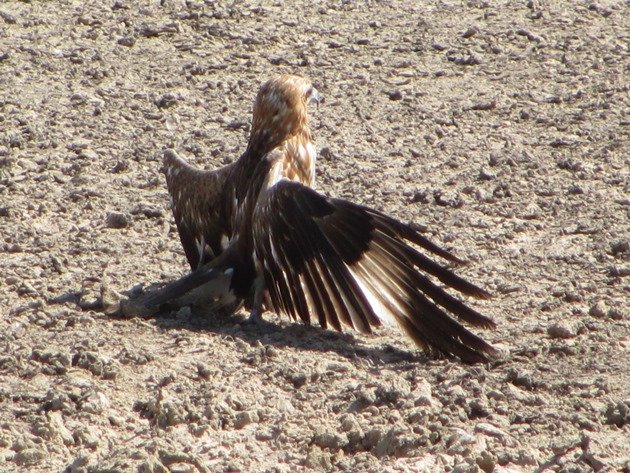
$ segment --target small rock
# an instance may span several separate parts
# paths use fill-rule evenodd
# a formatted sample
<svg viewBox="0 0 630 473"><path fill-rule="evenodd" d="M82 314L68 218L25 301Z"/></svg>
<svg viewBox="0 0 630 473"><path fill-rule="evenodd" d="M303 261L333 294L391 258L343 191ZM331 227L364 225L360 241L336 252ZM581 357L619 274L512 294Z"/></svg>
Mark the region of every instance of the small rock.
<svg viewBox="0 0 630 473"><path fill-rule="evenodd" d="M492 180L496 179L496 173L495 173L490 170L486 168L482 168L479 173L479 180L486 181Z"/></svg>
<svg viewBox="0 0 630 473"><path fill-rule="evenodd" d="M611 253L615 256L626 254L630 255L630 239L624 239L611 243Z"/></svg>
<svg viewBox="0 0 630 473"><path fill-rule="evenodd" d="M415 388L412 393L415 399L413 404L417 407L422 406L428 407L433 405L432 387L430 383L424 379L420 379L422 380L418 380Z"/></svg>
<svg viewBox="0 0 630 473"><path fill-rule="evenodd" d="M85 446L89 448L96 448L100 443L101 432L93 426L88 427L83 425L74 430L74 438L77 444Z"/></svg>
<svg viewBox="0 0 630 473"><path fill-rule="evenodd" d="M446 441L447 453L454 455L456 454L468 456L471 452L473 447L477 442L475 436L470 434L463 429L455 428L452 434L448 437Z"/></svg>
<svg viewBox="0 0 630 473"><path fill-rule="evenodd" d="M615 307L614 307L609 310L607 316L614 320L624 320L628 317L627 313L626 313L619 309Z"/></svg>
<svg viewBox="0 0 630 473"><path fill-rule="evenodd" d="M5 10L0 10L0 18L1 18L8 24L15 24L17 21L17 16Z"/></svg>
<svg viewBox="0 0 630 473"><path fill-rule="evenodd" d="M67 469L68 473L88 473L91 461L89 454L84 451L79 453L72 463L71 463Z"/></svg>
<svg viewBox="0 0 630 473"><path fill-rule="evenodd" d="M507 432L489 423L479 423L475 425L474 433L480 434L497 439L505 446L512 447L518 444L517 440L511 435Z"/></svg>
<svg viewBox="0 0 630 473"><path fill-rule="evenodd" d="M234 421L234 425L235 429L241 429L247 425L258 422L259 418L257 411L246 411L244 412L239 412L236 416Z"/></svg>
<svg viewBox="0 0 630 473"><path fill-rule="evenodd" d="M82 411L94 414L99 414L104 412L110 407L111 403L105 394L101 392L94 390L90 390L87 394L83 396L80 402L80 408Z"/></svg>
<svg viewBox="0 0 630 473"><path fill-rule="evenodd" d="M24 466L34 466L38 464L44 460L48 455L46 449L41 447L34 447L32 448L26 448L18 452L14 455L13 460L17 465Z"/></svg>
<svg viewBox="0 0 630 473"><path fill-rule="evenodd" d="M97 153L91 149L87 148L85 149L80 151L78 155L79 158L85 159L91 161L97 161L99 157Z"/></svg>
<svg viewBox="0 0 630 473"><path fill-rule="evenodd" d="M407 435L406 430L398 426L393 426L386 434L381 436L375 447L371 450L372 454L379 458L392 455L397 456L405 456L414 448L418 445L418 436Z"/></svg>
<svg viewBox="0 0 630 473"><path fill-rule="evenodd" d="M127 228L130 224L130 219L126 214L113 212L107 214L106 221L106 226L109 228L118 229Z"/></svg>
<svg viewBox="0 0 630 473"><path fill-rule="evenodd" d="M332 432L321 429L313 436L313 443L318 446L322 448L339 449L347 446L349 442L346 434L342 433Z"/></svg>
<svg viewBox="0 0 630 473"><path fill-rule="evenodd" d="M153 207L149 204L145 203L141 203L131 211L131 215L139 215L139 214L143 215L147 218L158 218L163 216L164 213L161 208Z"/></svg>
<svg viewBox="0 0 630 473"><path fill-rule="evenodd" d="M578 333L578 329L577 324L569 321L560 321L552 324L547 328L547 333L551 338L558 339L564 339L576 337Z"/></svg>
<svg viewBox="0 0 630 473"><path fill-rule="evenodd" d="M630 400L614 402L609 403L604 414L605 423L609 425L615 425L620 428L626 425L630 425Z"/></svg>
<svg viewBox="0 0 630 473"><path fill-rule="evenodd" d="M157 99L154 102L157 107L162 109L167 108L169 108L176 104L178 100L177 96L171 93L167 93L162 95Z"/></svg>
<svg viewBox="0 0 630 473"><path fill-rule="evenodd" d="M64 423L62 414L59 411L47 412L47 414L49 427L52 434L52 439L58 438L65 445L74 445L74 439L72 435Z"/></svg>
<svg viewBox="0 0 630 473"><path fill-rule="evenodd" d="M150 457L140 464L137 469L137 473L171 473L172 471L161 463L159 459L154 457Z"/></svg>
<svg viewBox="0 0 630 473"><path fill-rule="evenodd" d="M403 97L403 95L401 91L397 89L389 91L388 90L387 94L390 100L394 101L398 101L402 99Z"/></svg>
<svg viewBox="0 0 630 473"><path fill-rule="evenodd" d="M462 33L462 37L465 38L469 38L475 35L479 32L479 29L476 27L471 27Z"/></svg>
<svg viewBox="0 0 630 473"><path fill-rule="evenodd" d="M608 308L605 301L601 300L600 300L594 304L589 310L589 315L600 318L606 316L608 312Z"/></svg>
<svg viewBox="0 0 630 473"><path fill-rule="evenodd" d="M490 473L494 472L497 466L497 461L495 455L485 450L484 449L475 459L476 463L482 471L486 473Z"/></svg>
<svg viewBox="0 0 630 473"><path fill-rule="evenodd" d="M312 471L332 471L333 467L331 459L331 454L323 451L317 446L313 446L307 455L303 465Z"/></svg>
<svg viewBox="0 0 630 473"><path fill-rule="evenodd" d="M135 45L136 41L135 37L130 36L126 36L118 39L117 42L119 44L126 47L132 47Z"/></svg>

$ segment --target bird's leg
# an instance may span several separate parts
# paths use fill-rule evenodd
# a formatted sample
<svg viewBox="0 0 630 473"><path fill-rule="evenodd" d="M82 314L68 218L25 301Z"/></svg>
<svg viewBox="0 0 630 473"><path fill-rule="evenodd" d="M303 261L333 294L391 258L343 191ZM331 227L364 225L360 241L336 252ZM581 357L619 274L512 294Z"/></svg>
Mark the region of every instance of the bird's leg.
<svg viewBox="0 0 630 473"><path fill-rule="evenodd" d="M256 280L254 284L254 293L252 307L249 317L244 321L245 324L250 325L259 324L263 322L262 313L262 309L264 293L264 280L262 276L259 276Z"/></svg>

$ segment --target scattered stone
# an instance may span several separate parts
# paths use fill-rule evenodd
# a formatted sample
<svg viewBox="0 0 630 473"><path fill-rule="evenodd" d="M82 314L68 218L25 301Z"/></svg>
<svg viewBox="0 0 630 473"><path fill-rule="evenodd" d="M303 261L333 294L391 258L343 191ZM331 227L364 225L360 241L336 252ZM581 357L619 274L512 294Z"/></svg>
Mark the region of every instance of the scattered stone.
<svg viewBox="0 0 630 473"><path fill-rule="evenodd" d="M313 471L333 471L333 466L331 458L331 454L323 451L317 446L313 446L308 453L304 462L304 466L309 469Z"/></svg>
<svg viewBox="0 0 630 473"><path fill-rule="evenodd" d="M365 434L362 444L365 449L370 450L375 447L384 435L384 429L381 427L374 427Z"/></svg>
<svg viewBox="0 0 630 473"><path fill-rule="evenodd" d="M614 307L609 310L607 316L614 320L624 320L628 318L628 313L616 307Z"/></svg>
<svg viewBox="0 0 630 473"><path fill-rule="evenodd" d="M418 446L418 437L407 432L407 430L399 426L394 426L385 433L385 435L381 435L376 445L370 452L378 458L392 455L397 456L405 456L409 454L409 452Z"/></svg>
<svg viewBox="0 0 630 473"><path fill-rule="evenodd" d="M624 239L613 242L610 246L611 248L611 252L614 256L625 255L630 255L630 239Z"/></svg>
<svg viewBox="0 0 630 473"><path fill-rule="evenodd" d="M172 473L173 470L166 467L157 457L151 456L140 464L137 469L137 473Z"/></svg>
<svg viewBox="0 0 630 473"><path fill-rule="evenodd" d="M132 36L124 36L126 37L122 37L117 40L117 43L123 46L128 47L130 48L134 46L136 42L136 38Z"/></svg>
<svg viewBox="0 0 630 473"><path fill-rule="evenodd" d="M434 400L432 394L432 388L430 383L425 379L420 379L416 381L416 386L411 394L414 398L414 405L417 407L422 406L426 407L430 407L434 404Z"/></svg>
<svg viewBox="0 0 630 473"><path fill-rule="evenodd" d="M401 90L396 89L394 90L388 91L387 94L390 100L394 101L398 101L402 99L403 98L403 94Z"/></svg>
<svg viewBox="0 0 630 473"><path fill-rule="evenodd" d="M243 412L239 412L236 416L234 422L234 429L241 429L246 426L252 423L257 423L259 420L258 412L254 411L247 411Z"/></svg>
<svg viewBox="0 0 630 473"><path fill-rule="evenodd" d="M34 360L47 365L48 370L41 370L46 374L65 374L71 365L71 358L69 354L65 352L45 351L36 349L32 351L31 358Z"/></svg>
<svg viewBox="0 0 630 473"><path fill-rule="evenodd" d="M69 466L67 469L69 473L87 473L91 470L90 466L91 462L91 457L86 451L81 451Z"/></svg>
<svg viewBox="0 0 630 473"><path fill-rule="evenodd" d="M81 425L74 432L74 438L77 445L82 445L91 449L94 449L98 447L100 443L100 432L97 428L93 426Z"/></svg>
<svg viewBox="0 0 630 473"><path fill-rule="evenodd" d="M122 213L113 212L107 214L106 221L106 227L114 229L119 229L126 228L130 226L130 219L127 215Z"/></svg>
<svg viewBox="0 0 630 473"><path fill-rule="evenodd" d="M132 215L143 215L147 218L159 218L164 216L163 210L157 207L152 206L146 203L139 203L131 212Z"/></svg>
<svg viewBox="0 0 630 473"><path fill-rule="evenodd" d="M5 10L0 10L0 18L1 18L8 24L15 24L17 21L17 16Z"/></svg>
<svg viewBox="0 0 630 473"><path fill-rule="evenodd" d="M475 35L479 32L479 29L476 27L471 27L462 33L462 37L465 38L469 38Z"/></svg>
<svg viewBox="0 0 630 473"><path fill-rule="evenodd" d="M604 423L611 425L615 425L620 428L626 425L630 425L630 400L625 400L627 401L610 402L606 407L604 414Z"/></svg>
<svg viewBox="0 0 630 473"><path fill-rule="evenodd" d="M349 444L348 439L346 433L339 433L321 428L319 428L316 432L313 437L313 443L318 446L322 448L338 449L343 448Z"/></svg>
<svg viewBox="0 0 630 473"><path fill-rule="evenodd" d="M124 365L137 365L139 366L144 365L154 360L155 358L152 354L145 349L132 350L127 348L123 348L116 357L119 362Z"/></svg>
<svg viewBox="0 0 630 473"><path fill-rule="evenodd" d="M38 446L39 447L27 448L19 451L14 455L13 460L17 465L24 467L31 467L40 463L49 456L45 448Z"/></svg>
<svg viewBox="0 0 630 473"><path fill-rule="evenodd" d="M447 453L454 455L456 454L469 456L472 452L473 447L477 442L476 437L462 429L454 428L452 433L446 440Z"/></svg>
<svg viewBox="0 0 630 473"><path fill-rule="evenodd" d="M558 339L564 339L573 338L578 335L578 324L574 322L565 320L553 323L547 327L547 333L551 338Z"/></svg>
<svg viewBox="0 0 630 473"><path fill-rule="evenodd" d="M166 93L157 98L154 103L158 108L163 109L169 108L177 104L178 100L177 96L171 93Z"/></svg>
<svg viewBox="0 0 630 473"><path fill-rule="evenodd" d="M104 379L113 379L117 376L118 368L115 361L111 359L103 357L99 353L85 350L80 350L72 357L72 365L86 370L92 373L93 375L101 377Z"/></svg>
<svg viewBox="0 0 630 473"><path fill-rule="evenodd" d="M599 318L605 317L608 313L608 306L607 306L605 301L604 300L600 300L594 304L589 310L589 315Z"/></svg>
<svg viewBox="0 0 630 473"><path fill-rule="evenodd" d="M83 395L79 401L79 406L80 410L93 414L100 414L107 411L111 405L111 403L105 394L95 389L89 389L88 392Z"/></svg>

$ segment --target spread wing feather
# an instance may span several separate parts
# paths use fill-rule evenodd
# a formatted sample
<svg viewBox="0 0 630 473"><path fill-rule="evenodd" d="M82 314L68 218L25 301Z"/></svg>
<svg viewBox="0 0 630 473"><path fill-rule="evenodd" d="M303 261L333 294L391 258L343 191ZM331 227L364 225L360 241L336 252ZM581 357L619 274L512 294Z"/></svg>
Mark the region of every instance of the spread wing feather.
<svg viewBox="0 0 630 473"><path fill-rule="evenodd" d="M473 325L487 327L494 326L493 321L468 306L431 280L425 273L435 277L445 285L460 292L480 298L490 297L488 293L425 256L410 244L416 244L433 253L452 260L456 258L407 226L375 210L340 199L327 198L296 182L282 180L264 191L253 216L253 231L255 254L262 271L274 310L309 323L315 317L323 327L330 325L339 331L345 325L363 332L370 332L371 328L385 322L394 322L421 347L440 355L455 355L468 362L483 361L496 350L450 316L447 312Z"/></svg>
<svg viewBox="0 0 630 473"><path fill-rule="evenodd" d="M222 241L227 233L225 221L224 183L231 170L232 164L215 170L200 170L192 167L172 150L168 149L164 153L164 168L168 190L172 200L172 207L175 220L182 245L191 269L196 269L216 257L224 250Z"/></svg>

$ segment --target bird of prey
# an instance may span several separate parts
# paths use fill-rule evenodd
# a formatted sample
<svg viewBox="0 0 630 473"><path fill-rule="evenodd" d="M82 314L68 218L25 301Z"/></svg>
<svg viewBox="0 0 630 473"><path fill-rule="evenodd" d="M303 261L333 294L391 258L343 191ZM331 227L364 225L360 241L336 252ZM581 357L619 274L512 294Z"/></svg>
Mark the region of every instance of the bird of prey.
<svg viewBox="0 0 630 473"><path fill-rule="evenodd" d="M192 167L170 150L165 152L164 169L180 238L192 272L141 299L143 307L156 308L166 304L183 304L203 295L219 300L222 307L244 303L250 310L249 322L259 321L264 307L308 324L316 319L323 328L331 327L339 331L345 326L366 333L385 323L397 326L421 348L436 356L455 356L466 362L485 362L497 353L493 347L461 324L456 318L475 326L491 328L494 322L449 293L444 286L469 296L484 299L490 297L488 292L465 280L426 254L430 253L452 262L461 262L456 256L438 246L409 226L377 210L341 199L326 196L314 191L316 151L308 120L307 105L320 100L320 95L306 78L283 74L262 84L255 100L251 131L246 150L236 162L217 170L203 171Z"/></svg>

